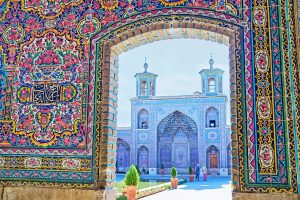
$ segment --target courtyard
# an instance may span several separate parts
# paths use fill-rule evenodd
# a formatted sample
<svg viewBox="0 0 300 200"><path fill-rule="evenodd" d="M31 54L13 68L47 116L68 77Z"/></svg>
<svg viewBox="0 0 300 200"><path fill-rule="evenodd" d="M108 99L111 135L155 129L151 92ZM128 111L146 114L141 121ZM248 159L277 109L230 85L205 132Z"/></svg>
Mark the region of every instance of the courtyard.
<svg viewBox="0 0 300 200"><path fill-rule="evenodd" d="M231 176L208 176L207 181L203 181L202 177L200 175L200 181L188 182L179 185L177 189L170 189L148 196L140 199L147 200L170 200L168 199L177 200L200 200L198 199L205 200L207 199L212 200L232 200L231 181ZM155 175L141 174L141 180L140 184L138 188L140 189L157 185L162 184L170 181L170 175ZM119 189L117 185L125 178L125 174L118 174L116 178L116 189ZM186 176L179 175L178 178L188 180L187 174ZM151 180L148 182L145 180Z"/></svg>
<svg viewBox="0 0 300 200"><path fill-rule="evenodd" d="M202 181L202 180L194 182L188 182L178 186L178 189L172 189L161 192L141 199L145 200L170 200L168 199L177 200L232 200L231 193L231 182L230 177L218 176L209 176L207 181Z"/></svg>

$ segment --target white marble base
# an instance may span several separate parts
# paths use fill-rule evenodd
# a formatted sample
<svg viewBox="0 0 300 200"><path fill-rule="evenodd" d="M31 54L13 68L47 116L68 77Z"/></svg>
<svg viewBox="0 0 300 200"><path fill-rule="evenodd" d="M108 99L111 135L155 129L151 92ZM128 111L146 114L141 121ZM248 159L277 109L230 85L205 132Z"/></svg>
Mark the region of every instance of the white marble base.
<svg viewBox="0 0 300 200"><path fill-rule="evenodd" d="M220 175L223 176L228 176L228 168L220 168Z"/></svg>

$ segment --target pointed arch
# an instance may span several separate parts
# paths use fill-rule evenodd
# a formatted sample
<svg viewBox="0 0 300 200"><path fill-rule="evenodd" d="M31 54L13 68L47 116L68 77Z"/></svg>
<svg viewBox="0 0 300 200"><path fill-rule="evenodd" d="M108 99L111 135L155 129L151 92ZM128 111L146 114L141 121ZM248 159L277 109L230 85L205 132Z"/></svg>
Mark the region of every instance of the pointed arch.
<svg viewBox="0 0 300 200"><path fill-rule="evenodd" d="M206 125L207 129L209 127L219 127L219 112L217 108L216 110L216 108L212 106L210 107L206 110L205 118L206 120Z"/></svg>
<svg viewBox="0 0 300 200"><path fill-rule="evenodd" d="M157 129L158 144L158 167L164 166L165 169L169 170L173 166L179 169L179 171L185 172L189 166L194 167L198 162L198 127L196 123L193 119L179 111L175 111L167 116L159 122Z"/></svg>
<svg viewBox="0 0 300 200"><path fill-rule="evenodd" d="M149 151L148 147L144 146L142 146L138 149L137 153L138 159L137 158L138 162L138 166L141 172L144 173L148 173L149 171Z"/></svg>
<svg viewBox="0 0 300 200"><path fill-rule="evenodd" d="M138 113L137 120L138 118L137 122L138 121L137 127L138 125L138 129L148 129L149 127L149 112L145 109L143 109L139 111Z"/></svg>
<svg viewBox="0 0 300 200"><path fill-rule="evenodd" d="M211 172L210 168L211 169L216 169L220 167L220 154L219 150L216 146L212 145L208 147L206 151L206 160L207 164L206 162L207 167L210 171Z"/></svg>
<svg viewBox="0 0 300 200"><path fill-rule="evenodd" d="M130 146L127 142L120 138L118 138L117 141L117 152L116 167L118 172L125 172L128 170L126 169L130 167Z"/></svg>
<svg viewBox="0 0 300 200"><path fill-rule="evenodd" d="M173 136L174 138L175 136L175 135L179 130L183 130L185 134L187 134L188 138L191 135L197 135L198 129L198 127L196 123L193 119L179 111L175 111L167 116L159 122L157 129L157 133L160 137L161 136L168 134Z"/></svg>

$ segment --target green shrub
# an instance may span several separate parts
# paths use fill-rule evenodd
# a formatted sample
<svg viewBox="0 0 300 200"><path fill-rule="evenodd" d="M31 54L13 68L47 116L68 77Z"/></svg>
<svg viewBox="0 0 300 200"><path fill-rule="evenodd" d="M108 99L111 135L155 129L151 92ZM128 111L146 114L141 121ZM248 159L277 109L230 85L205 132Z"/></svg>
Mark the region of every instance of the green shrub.
<svg viewBox="0 0 300 200"><path fill-rule="evenodd" d="M138 166L136 164L135 167L139 175L141 175L141 172Z"/></svg>
<svg viewBox="0 0 300 200"><path fill-rule="evenodd" d="M193 173L192 167L189 167L189 174L192 175Z"/></svg>
<svg viewBox="0 0 300 200"><path fill-rule="evenodd" d="M177 171L175 167L172 167L171 174L172 177L175 178L176 178L177 174Z"/></svg>
<svg viewBox="0 0 300 200"><path fill-rule="evenodd" d="M124 181L127 186L133 186L131 185L138 186L140 181L140 176L135 166L133 165L132 164L129 170L126 174L125 179Z"/></svg>
<svg viewBox="0 0 300 200"><path fill-rule="evenodd" d="M122 195L118 197L117 200L127 200L127 197L123 195Z"/></svg>

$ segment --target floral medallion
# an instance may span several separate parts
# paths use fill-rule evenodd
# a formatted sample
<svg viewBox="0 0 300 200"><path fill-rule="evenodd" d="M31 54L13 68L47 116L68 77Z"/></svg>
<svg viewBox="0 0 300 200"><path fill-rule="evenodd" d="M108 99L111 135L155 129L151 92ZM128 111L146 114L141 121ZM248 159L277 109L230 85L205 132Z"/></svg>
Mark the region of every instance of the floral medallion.
<svg viewBox="0 0 300 200"><path fill-rule="evenodd" d="M269 61L268 61L269 59L267 53L266 53L263 51L259 51L256 56L255 58L256 64L256 66L257 70L264 73L268 71L268 67Z"/></svg>
<svg viewBox="0 0 300 200"><path fill-rule="evenodd" d="M267 168L271 166L273 162L274 158L273 157L273 151L272 147L268 144L264 144L260 146L259 151L259 155L260 165L261 163L262 167Z"/></svg>
<svg viewBox="0 0 300 200"><path fill-rule="evenodd" d="M33 146L65 148L84 147L85 135L82 120L84 112L81 100L85 100L83 91L86 91L83 85L84 79L83 67L80 61L81 53L78 49L78 44L75 40L70 40L64 32L60 34L55 31L47 31L42 35L37 37L33 40L26 44L22 45L22 50L12 90L12 119L16 127L14 127L12 132L5 142L14 147L18 146L23 147L33 147ZM1 147L5 143L0 143Z"/></svg>
<svg viewBox="0 0 300 200"><path fill-rule="evenodd" d="M113 10L117 8L119 1L117 0L99 0L100 3L102 8L106 10Z"/></svg>
<svg viewBox="0 0 300 200"><path fill-rule="evenodd" d="M259 26L263 26L265 24L266 20L266 15L267 17L266 11L265 9L261 7L258 7L254 9L253 15L254 23Z"/></svg>
<svg viewBox="0 0 300 200"><path fill-rule="evenodd" d="M268 98L266 97L259 97L257 100L257 110L259 117L263 118L264 119L268 118L270 116L271 110L270 102Z"/></svg>
<svg viewBox="0 0 300 200"><path fill-rule="evenodd" d="M93 17L93 15L91 14L87 14L84 19L80 21L77 27L77 30L80 36L84 38L90 38L96 33L100 30L101 26L101 23L99 22L97 18Z"/></svg>
<svg viewBox="0 0 300 200"><path fill-rule="evenodd" d="M20 44L23 40L25 36L25 32L23 28L19 25L19 23L17 19L13 19L12 22L12 24L8 27L7 27L3 33L3 39L6 44L8 44L9 56L9 63L11 63L11 64L16 62L16 54L17 50L19 47L19 42Z"/></svg>
<svg viewBox="0 0 300 200"><path fill-rule="evenodd" d="M77 169L81 167L81 164L79 160L77 159L64 159L62 163L62 168L72 170Z"/></svg>
<svg viewBox="0 0 300 200"><path fill-rule="evenodd" d="M46 18L54 18L56 17L62 13L66 7L74 6L78 5L82 3L82 0L36 0L22 0L22 6L25 11L34 11L39 13L41 17Z"/></svg>
<svg viewBox="0 0 300 200"><path fill-rule="evenodd" d="M28 158L27 157L24 161L24 163L25 167L30 168L39 168L41 166L42 162L40 158L32 157Z"/></svg>

